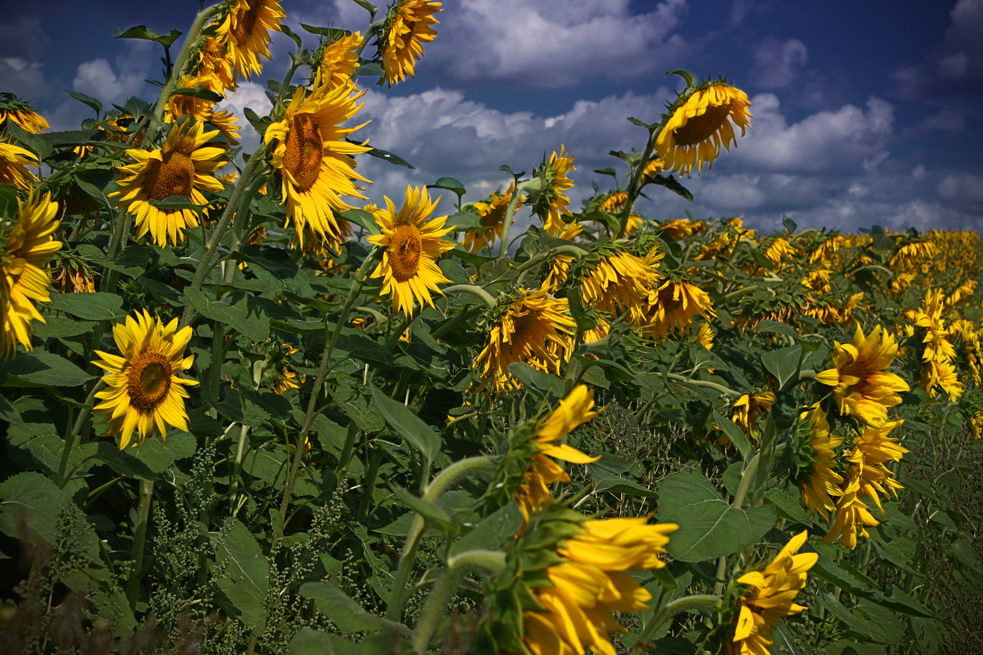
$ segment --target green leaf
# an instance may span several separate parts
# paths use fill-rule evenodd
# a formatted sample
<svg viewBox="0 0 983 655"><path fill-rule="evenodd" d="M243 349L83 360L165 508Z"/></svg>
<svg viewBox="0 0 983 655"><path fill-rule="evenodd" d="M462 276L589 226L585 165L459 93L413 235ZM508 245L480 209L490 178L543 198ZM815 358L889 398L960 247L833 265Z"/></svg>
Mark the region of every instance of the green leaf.
<svg viewBox="0 0 983 655"><path fill-rule="evenodd" d="M352 209L341 213L345 219L362 227L372 235L379 234L379 226L373 216L369 213L363 210L357 209Z"/></svg>
<svg viewBox="0 0 983 655"><path fill-rule="evenodd" d="M71 97L88 106L93 109L98 117L102 109L102 103L97 99L82 93L66 89L64 91Z"/></svg>
<svg viewBox="0 0 983 655"><path fill-rule="evenodd" d="M651 183L665 188L690 201L694 200L693 194L685 187L680 183L671 175L667 177L662 175L657 175L646 179Z"/></svg>
<svg viewBox="0 0 983 655"><path fill-rule="evenodd" d="M50 143L49 143L39 135L33 134L24 130L15 123L11 121L5 121L5 128L9 135L13 137L28 149L32 151L42 162L52 154L53 149Z"/></svg>
<svg viewBox="0 0 983 655"><path fill-rule="evenodd" d="M341 38L351 35L351 31L336 28L320 27L299 23L302 28L310 33L328 37L327 41L332 42Z"/></svg>
<svg viewBox="0 0 983 655"><path fill-rule="evenodd" d="M775 524L775 509L769 506L744 510L735 508L723 500L712 485L701 475L690 472L681 472L668 477L659 487L660 521L679 524L679 530L672 535L667 551L673 558L689 562L698 562L713 559L736 552L758 541Z"/></svg>
<svg viewBox="0 0 983 655"><path fill-rule="evenodd" d="M760 356L765 369L777 379L780 389L786 388L787 383L797 377L802 353L802 346L794 345L779 350L767 352Z"/></svg>
<svg viewBox="0 0 983 655"><path fill-rule="evenodd" d="M360 60L359 66L355 72L355 77L382 77L385 71L380 62L368 60Z"/></svg>
<svg viewBox="0 0 983 655"><path fill-rule="evenodd" d="M406 628L369 612L351 598L336 585L326 582L307 582L300 586L299 592L302 597L312 599L319 610L345 634L351 634L359 632L369 632L385 629L396 629L405 632Z"/></svg>
<svg viewBox="0 0 983 655"><path fill-rule="evenodd" d="M0 486L0 531L13 538L26 539L36 542L39 538L49 544L54 544L57 538L57 520L64 506L72 502L69 492L56 486L50 479L36 472L23 472L6 479Z"/></svg>
<svg viewBox="0 0 983 655"><path fill-rule="evenodd" d="M798 495L781 489L774 488L769 490L765 493L765 500L776 507L780 516L789 520L795 521L803 526L812 528L815 524L815 520L803 507Z"/></svg>
<svg viewBox="0 0 983 655"><path fill-rule="evenodd" d="M551 394L558 397L562 393L563 385L563 381L559 378L553 375L535 369L523 362L514 362L508 366L509 372L525 386L534 389Z"/></svg>
<svg viewBox="0 0 983 655"><path fill-rule="evenodd" d="M122 308L123 302L121 297L115 294L100 292L92 293L51 293L51 299L50 308L85 320L102 321L122 321L126 315Z"/></svg>
<svg viewBox="0 0 983 655"><path fill-rule="evenodd" d="M287 647L287 655L348 655L360 652L360 645L352 642L338 635L314 630L308 627L302 627L292 638ZM305 595L303 589L307 584L327 584L325 583L307 583L301 587L301 595Z"/></svg>
<svg viewBox="0 0 983 655"><path fill-rule="evenodd" d="M375 407L379 410L389 425L410 444L420 452L427 461L432 461L439 450L441 440L439 435L428 425L418 417L407 407L389 397L370 383L371 392Z"/></svg>
<svg viewBox="0 0 983 655"><path fill-rule="evenodd" d="M441 188L451 191L457 195L460 196L466 193L466 188L462 182L452 177L440 177L435 182L428 185L428 188Z"/></svg>
<svg viewBox="0 0 983 655"><path fill-rule="evenodd" d="M617 179L617 172L614 168L608 167L598 169L594 169L593 172L598 174L607 175Z"/></svg>
<svg viewBox="0 0 983 655"><path fill-rule="evenodd" d="M197 98L216 103L223 99L223 95L204 87L178 87L171 92L171 96L188 96Z"/></svg>
<svg viewBox="0 0 983 655"><path fill-rule="evenodd" d="M0 363L0 386L15 386L23 384L34 386L67 387L78 387L94 377L63 357L41 350L29 352L21 352L12 360Z"/></svg>
<svg viewBox="0 0 983 655"><path fill-rule="evenodd" d="M248 312L240 307L217 300L210 300L200 291L189 287L184 290L184 298L190 302L193 308L205 317L226 325L254 342L266 341L270 334L270 324L267 316L250 311Z"/></svg>
<svg viewBox="0 0 983 655"><path fill-rule="evenodd" d="M151 205L160 209L168 211L172 211L184 209L189 209L197 212L207 208L208 204L197 204L190 201L187 197L181 196L169 196L160 200L152 198L149 201Z"/></svg>
<svg viewBox="0 0 983 655"><path fill-rule="evenodd" d="M136 39L154 41L167 48L178 38L183 34L177 30L173 30L166 35L159 34L143 25L138 25L122 30L117 30L113 33L115 38Z"/></svg>
<svg viewBox="0 0 983 655"><path fill-rule="evenodd" d="M656 493L649 489L631 480L622 477L600 466L591 465L590 469L595 482L595 486L594 491L599 493L604 492L609 492L617 494L624 494L639 497L648 497L652 498L656 497Z"/></svg>
<svg viewBox="0 0 983 655"><path fill-rule="evenodd" d="M745 460L749 457L752 451L752 446L746 433L736 424L730 419L722 415L715 409L711 413L711 417L715 426L719 427L735 446Z"/></svg>
<svg viewBox="0 0 983 655"><path fill-rule="evenodd" d="M495 548L503 544L511 541L521 524L521 516L516 505L511 503L503 506L485 518L461 539L452 543L449 552L451 556L471 550Z"/></svg>
<svg viewBox="0 0 983 655"><path fill-rule="evenodd" d="M355 3L367 11L373 16L378 12L376 6L366 0L353 0Z"/></svg>
<svg viewBox="0 0 983 655"><path fill-rule="evenodd" d="M365 154L382 159L392 164L412 169L416 167L399 156L391 152L376 148L372 148L365 153ZM351 143L358 143L350 139L346 139Z"/></svg>
<svg viewBox="0 0 983 655"><path fill-rule="evenodd" d="M0 217L4 217L13 219L18 214L18 203L17 188L12 185L4 184L0 184Z"/></svg>
<svg viewBox="0 0 983 655"><path fill-rule="evenodd" d="M253 534L245 525L235 518L229 517L224 523L222 532L215 539L216 562L222 573L216 580L218 586L231 602L231 606L226 608L231 615L236 616L255 634L260 635L265 628L267 616L266 599L269 589L269 564Z"/></svg>

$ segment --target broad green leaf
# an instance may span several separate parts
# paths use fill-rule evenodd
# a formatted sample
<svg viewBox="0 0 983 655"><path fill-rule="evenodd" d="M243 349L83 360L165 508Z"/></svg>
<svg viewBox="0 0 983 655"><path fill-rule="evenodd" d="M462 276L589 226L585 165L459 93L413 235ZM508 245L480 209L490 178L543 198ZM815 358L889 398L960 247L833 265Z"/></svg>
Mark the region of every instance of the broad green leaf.
<svg viewBox="0 0 983 655"><path fill-rule="evenodd" d="M186 209L192 210L198 212L206 208L208 204L197 204L192 202L186 197L177 195L177 196L172 195L160 200L152 198L149 201L152 206L162 210L171 211Z"/></svg>
<svg viewBox="0 0 983 655"><path fill-rule="evenodd" d="M0 485L0 531L14 538L36 541L40 539L49 544L54 544L57 537L57 524L58 518L64 507L72 501L69 492L56 486L52 480L36 472L22 472L6 479Z"/></svg>
<svg viewBox="0 0 983 655"><path fill-rule="evenodd" d="M29 352L20 352L14 360L0 361L0 386L15 386L20 385L62 387L78 387L94 377L63 357L41 350L36 350Z"/></svg>
<svg viewBox="0 0 983 655"><path fill-rule="evenodd" d="M436 504L414 495L405 489L399 486L394 484L393 488L396 495L402 502L431 522L452 533L457 531L458 526L450 516L443 508Z"/></svg>
<svg viewBox="0 0 983 655"><path fill-rule="evenodd" d="M173 89L171 96L188 96L193 97L211 102L220 102L224 97L220 94L205 87L181 87Z"/></svg>
<svg viewBox="0 0 983 655"><path fill-rule="evenodd" d="M115 38L147 40L157 42L167 49L182 33L177 30L173 30L167 34L163 35L142 25L138 25L125 29L116 30L114 33Z"/></svg>
<svg viewBox="0 0 983 655"><path fill-rule="evenodd" d="M270 325L268 316L251 311L248 312L240 307L217 300L210 300L200 291L190 287L184 290L184 296L199 313L208 318L223 324L242 334L251 340L257 342L266 340L270 334Z"/></svg>
<svg viewBox="0 0 983 655"><path fill-rule="evenodd" d="M563 382L559 377L535 369L523 362L514 362L508 366L510 373L524 385L530 388L551 394L555 396L562 394Z"/></svg>
<svg viewBox="0 0 983 655"><path fill-rule="evenodd" d="M600 467L591 466L591 470L595 483L594 491L599 493L604 492L609 492L617 494L625 494L630 496L647 497L655 498L658 495L653 491L633 481L617 475Z"/></svg>
<svg viewBox="0 0 983 655"><path fill-rule="evenodd" d="M102 103L97 99L82 93L66 89L65 90L66 94L93 109L98 117L102 109Z"/></svg>
<svg viewBox="0 0 983 655"><path fill-rule="evenodd" d="M327 582L307 582L300 586L299 592L302 597L312 599L319 610L345 634L350 634L360 632L370 632L379 630L396 628L405 631L405 627L368 612L337 586Z"/></svg>
<svg viewBox="0 0 983 655"><path fill-rule="evenodd" d="M743 458L747 460L752 451L752 446L746 433L735 423L730 419L722 415L715 409L711 413L711 418L715 426L720 428L737 449Z"/></svg>
<svg viewBox="0 0 983 655"><path fill-rule="evenodd" d="M462 182L452 177L440 177L434 182L428 185L428 188L442 188L453 192L458 195L462 195L466 192L466 188Z"/></svg>
<svg viewBox="0 0 983 655"><path fill-rule="evenodd" d="M494 549L511 540L518 530L521 524L521 516L515 504L509 503L500 508L485 518L459 540L452 543L448 554L453 555L470 550L483 549Z"/></svg>
<svg viewBox="0 0 983 655"><path fill-rule="evenodd" d="M341 38L351 35L351 31L335 28L321 27L309 25L304 23L300 23L300 26L307 32L327 37L327 42L332 42Z"/></svg>
<svg viewBox="0 0 983 655"><path fill-rule="evenodd" d="M0 218L8 218L12 219L17 216L18 208L18 201L17 188L12 185L6 184L0 184Z"/></svg>
<svg viewBox="0 0 983 655"><path fill-rule="evenodd" d="M348 655L359 652L360 645L338 635L314 630L308 627L302 627L292 638L287 647L287 655ZM303 588L308 584L322 584L320 583L307 583L301 587L301 595L304 595Z"/></svg>
<svg viewBox="0 0 983 655"><path fill-rule="evenodd" d="M427 461L432 461L439 450L441 440L439 435L428 425L413 413L408 407L389 397L374 386L370 384L371 392L375 408L379 410L388 424L411 445L419 451Z"/></svg>
<svg viewBox="0 0 983 655"><path fill-rule="evenodd" d="M775 509L769 506L747 509L736 509L722 499L712 485L701 475L689 472L679 472L663 481L659 488L660 522L676 523L680 526L679 530L671 535L668 551L673 558L689 562L705 561L736 552L758 541L775 524Z"/></svg>
<svg viewBox="0 0 983 655"><path fill-rule="evenodd" d="M766 352L760 356L765 369L777 379L780 389L784 389L789 381L797 376L803 348L798 344L775 351Z"/></svg>
<svg viewBox="0 0 983 655"><path fill-rule="evenodd" d="M412 169L416 167L395 153L373 147L365 153L371 156L382 159L392 164ZM356 143L350 139L346 139L351 142Z"/></svg>
<svg viewBox="0 0 983 655"><path fill-rule="evenodd" d="M123 301L121 297L112 293L97 292L93 293L52 293L49 308L86 320L101 321L122 321L126 315L122 308Z"/></svg>
<svg viewBox="0 0 983 655"><path fill-rule="evenodd" d="M269 589L269 564L254 536L246 526L236 518L229 517L224 523L222 533L214 538L216 557L216 562L222 573L216 580L218 586L232 604L226 609L231 615L236 616L255 634L261 634L265 628L267 618L266 599Z"/></svg>

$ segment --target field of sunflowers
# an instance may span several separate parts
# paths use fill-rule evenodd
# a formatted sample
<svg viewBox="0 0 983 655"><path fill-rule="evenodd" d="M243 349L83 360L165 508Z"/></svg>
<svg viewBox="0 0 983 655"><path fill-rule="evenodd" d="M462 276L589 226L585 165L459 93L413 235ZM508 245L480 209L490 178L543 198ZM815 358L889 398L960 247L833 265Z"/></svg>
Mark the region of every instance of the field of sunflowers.
<svg viewBox="0 0 983 655"><path fill-rule="evenodd" d="M313 52L285 24L281 0L228 0L203 9L183 35L130 27L118 37L155 41L168 56L159 96L111 107L72 91L97 114L74 131L55 132L29 103L0 93L0 421L5 425L0 473L0 653L185 653L614 655L618 653L972 653L982 643L983 465L983 245L977 232L893 232L875 227L853 234L785 226L765 235L736 218L702 219L642 215L635 201L668 193L691 197L685 182L736 146L753 121L749 97L729 82L676 71L680 94L662 116L625 117L637 126L637 148L595 173L595 194L578 209L569 198L577 155L560 144L540 162L502 162L507 185L480 201L463 202L467 189L450 175L425 186L386 190L385 207L366 203L363 158L403 159L360 137L361 85L394 86L413 74L439 29L440 1L400 0L385 8L360 0L367 26L356 32L304 25L321 43ZM243 80L261 75L273 30L297 42L284 79L267 83L271 114L245 113L262 141L244 153L237 119L215 106Z"/></svg>

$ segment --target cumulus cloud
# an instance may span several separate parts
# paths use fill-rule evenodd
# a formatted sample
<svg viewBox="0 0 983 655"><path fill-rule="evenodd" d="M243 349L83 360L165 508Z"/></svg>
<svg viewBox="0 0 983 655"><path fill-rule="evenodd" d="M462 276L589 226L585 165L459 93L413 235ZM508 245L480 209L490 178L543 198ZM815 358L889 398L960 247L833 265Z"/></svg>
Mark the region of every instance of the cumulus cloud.
<svg viewBox="0 0 983 655"><path fill-rule="evenodd" d="M29 102L33 102L49 93L49 84L45 78L44 67L42 63L17 57L0 57L0 80L3 80L3 90L10 92Z"/></svg>
<svg viewBox="0 0 983 655"><path fill-rule="evenodd" d="M977 174L960 173L945 175L939 183L937 189L938 195L947 205L963 209L972 208L983 211L983 175Z"/></svg>
<svg viewBox="0 0 983 655"><path fill-rule="evenodd" d="M241 143L245 153L251 153L259 144L259 136L244 116L244 109L248 107L261 117L265 115L272 109L272 104L267 96L262 85L255 82L246 81L240 82L235 92L227 95L225 99L217 105L217 109L232 112L238 119L240 127Z"/></svg>
<svg viewBox="0 0 983 655"><path fill-rule="evenodd" d="M922 129L934 131L945 131L955 133L963 132L966 127L966 119L961 115L955 112L948 110L943 110L927 117L921 121L918 125Z"/></svg>
<svg viewBox="0 0 983 655"><path fill-rule="evenodd" d="M647 13L633 14L628 0L565 0L561 11L552 3L523 0L472 0L466 3L446 3L441 16L440 39L428 46L428 64L459 80L496 80L511 84L552 88L573 86L598 76L627 78L664 70L678 62L686 46L681 36L673 34L687 8L686 0L666 0Z"/></svg>
<svg viewBox="0 0 983 655"><path fill-rule="evenodd" d="M799 71L808 61L808 49L802 41L796 39L780 40L771 38L763 41L755 51L753 75L758 86L762 88L782 88L791 85L795 80Z"/></svg>
<svg viewBox="0 0 983 655"><path fill-rule="evenodd" d="M95 97L107 105L111 103L123 104L129 97L139 95L146 84L145 80L150 74L148 63L142 54L150 50L148 46L141 43L129 54L118 59L115 66L103 57L84 62L79 65L72 84L73 90ZM135 51L140 53L134 57Z"/></svg>

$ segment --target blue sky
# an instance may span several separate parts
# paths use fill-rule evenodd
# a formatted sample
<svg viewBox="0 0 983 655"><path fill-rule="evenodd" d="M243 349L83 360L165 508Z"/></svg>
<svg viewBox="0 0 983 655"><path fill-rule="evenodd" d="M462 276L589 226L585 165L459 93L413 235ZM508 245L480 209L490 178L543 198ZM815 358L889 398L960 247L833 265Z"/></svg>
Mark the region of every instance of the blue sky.
<svg viewBox="0 0 983 655"><path fill-rule="evenodd" d="M651 218L745 216L749 224L773 228L785 214L803 226L852 229L877 224L894 227L983 229L983 20L983 0L828 2L779 2L775 0L447 0L435 43L428 45L416 78L391 89L368 84L363 114L373 122L363 131L373 145L399 153L418 167L412 171L369 159L359 169L375 181L369 195L401 197L403 187L450 175L465 181L472 201L504 184L500 164L527 171L563 143L576 157L574 206L590 191L591 180L607 186L611 180L590 171L616 163L607 150L641 148L644 132L624 119L630 115L655 122L680 83L663 72L684 67L700 77L724 75L752 97L753 128L733 152L723 154L713 169L683 181L697 196L692 204L656 189L638 208ZM160 78L160 52L154 44L112 39L112 30L142 23L156 30L185 29L199 6L197 0L144 3L103 0L40 0L14 3L4 0L0 32L0 90L11 90L36 103L57 129L71 129L92 112L62 93L67 87L115 103L132 95L153 96L144 78ZM283 0L288 23L299 32L299 22L364 30L367 14L350 0ZM258 80L243 83L227 105L235 111L268 107ZM292 43L283 35L273 35L274 62L263 72L277 77Z"/></svg>

